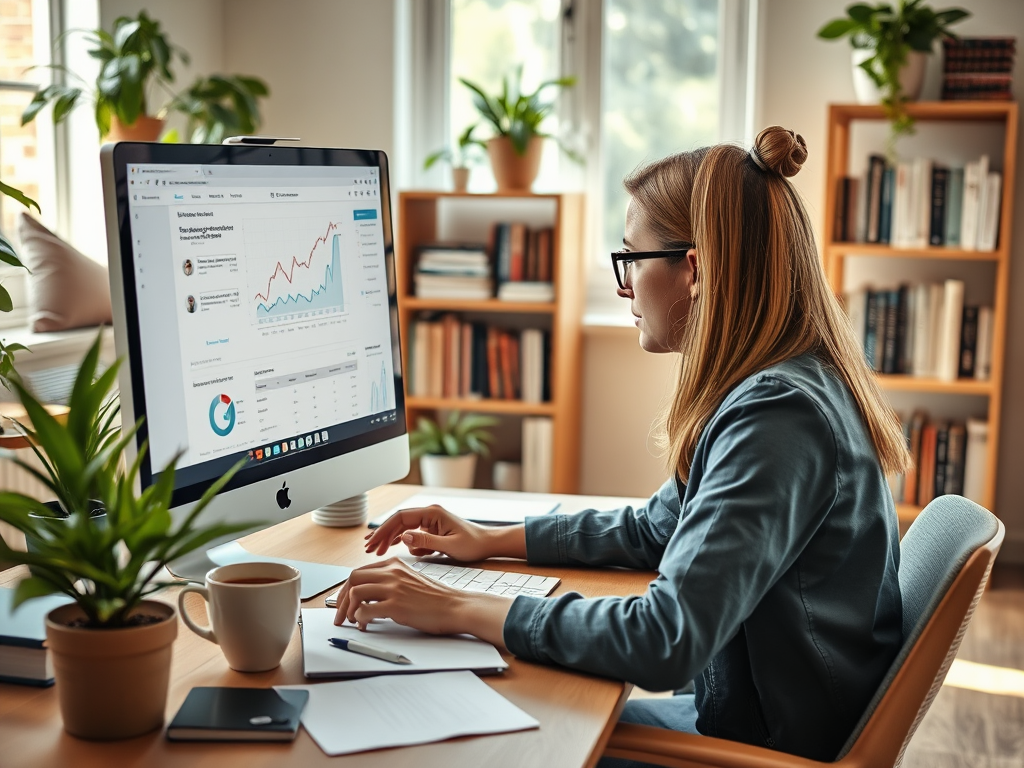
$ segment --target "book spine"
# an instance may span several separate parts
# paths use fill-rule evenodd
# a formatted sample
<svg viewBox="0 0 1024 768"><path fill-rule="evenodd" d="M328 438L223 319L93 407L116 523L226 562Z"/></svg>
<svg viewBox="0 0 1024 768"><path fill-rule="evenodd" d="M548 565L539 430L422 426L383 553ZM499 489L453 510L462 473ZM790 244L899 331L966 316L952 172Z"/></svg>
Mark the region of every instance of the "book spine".
<svg viewBox="0 0 1024 768"><path fill-rule="evenodd" d="M944 284L942 322L940 336L937 377L945 381L954 381L957 377L959 362L960 335L963 309L964 283L959 280L946 280Z"/></svg>
<svg viewBox="0 0 1024 768"><path fill-rule="evenodd" d="M894 290L885 292L885 309L883 325L883 346L881 368L883 373L892 374L897 372L898 348L897 338L899 306L899 291Z"/></svg>
<svg viewBox="0 0 1024 768"><path fill-rule="evenodd" d="M976 346L974 365L974 379L985 381L991 379L992 348L994 329L994 319L992 307L983 306L978 311Z"/></svg>
<svg viewBox="0 0 1024 768"><path fill-rule="evenodd" d="M946 238L945 242L948 247L959 247L961 242L961 221L963 205L964 179L964 168L951 168L949 174L947 185L947 217L945 225Z"/></svg>
<svg viewBox="0 0 1024 768"><path fill-rule="evenodd" d="M492 398L499 399L503 396L501 384L500 365L499 359L500 355L499 350L499 336L500 332L495 327L487 327L487 364L488 396Z"/></svg>
<svg viewBox="0 0 1024 768"><path fill-rule="evenodd" d="M984 490L987 460L988 426L987 421L968 418L966 424L966 430L967 436L964 461L965 465L963 485L963 496L979 504L985 504Z"/></svg>
<svg viewBox="0 0 1024 768"><path fill-rule="evenodd" d="M893 199L892 234L891 240L893 247L909 247L913 228L911 201L911 186L913 171L911 164L900 162L896 168L895 184Z"/></svg>
<svg viewBox="0 0 1024 768"><path fill-rule="evenodd" d="M868 170L865 194L867 219L865 237L866 242L875 243L880 242L880 223L882 183L886 168L885 157L873 153L868 160Z"/></svg>
<svg viewBox="0 0 1024 768"><path fill-rule="evenodd" d="M989 172L986 182L986 191L984 197L984 209L979 216L978 251L991 252L997 248L1001 191L1001 175L997 172Z"/></svg>
<svg viewBox="0 0 1024 768"><path fill-rule="evenodd" d="M964 182L960 237L961 248L965 250L975 250L977 246L978 222L981 180L979 163L975 160L966 164L964 171Z"/></svg>
<svg viewBox="0 0 1024 768"><path fill-rule="evenodd" d="M930 341L930 293L928 284L917 284L913 290L913 324L911 334L913 338L911 361L909 372L915 376L923 377L931 375L928 356Z"/></svg>
<svg viewBox="0 0 1024 768"><path fill-rule="evenodd" d="M912 345L910 340L911 316L911 287L902 283L896 292L895 347L895 356L894 369L895 373L905 374L910 372L910 357Z"/></svg>
<svg viewBox="0 0 1024 768"><path fill-rule="evenodd" d="M978 320L978 306L964 306L961 327L961 337L959 353L959 359L958 376L972 378L974 375L977 344Z"/></svg>
<svg viewBox="0 0 1024 768"><path fill-rule="evenodd" d="M895 184L895 169L891 167L886 167L882 179L881 194L879 206L879 243L889 244L892 240L893 201Z"/></svg>
<svg viewBox="0 0 1024 768"><path fill-rule="evenodd" d="M936 426L935 468L933 496L936 497L944 494L948 467L948 447L949 425L944 422Z"/></svg>
<svg viewBox="0 0 1024 768"><path fill-rule="evenodd" d="M913 209L914 223L911 247L922 248L928 245L931 217L932 161L926 158L917 158L914 162L913 197Z"/></svg>
<svg viewBox="0 0 1024 768"><path fill-rule="evenodd" d="M966 430L963 423L952 423L949 428L948 437L947 460L946 480L944 492L948 494L963 495L964 463L964 458L966 438Z"/></svg>
<svg viewBox="0 0 1024 768"><path fill-rule="evenodd" d="M937 430L935 423L926 423L922 429L920 467L918 475L918 492L917 505L926 506L934 496L935 458Z"/></svg>
<svg viewBox="0 0 1024 768"><path fill-rule="evenodd" d="M460 373L458 393L460 397L468 397L472 395L473 342L473 329L471 323L463 322L460 326Z"/></svg>
<svg viewBox="0 0 1024 768"><path fill-rule="evenodd" d="M946 233L945 229L946 221L947 189L949 173L949 169L939 166L934 166L932 170L931 185L931 202L929 222L929 244L933 246L943 246L946 241Z"/></svg>
<svg viewBox="0 0 1024 768"><path fill-rule="evenodd" d="M912 465L907 474L904 485L903 503L913 505L917 503L918 494L919 472L921 461L921 448L922 434L925 422L925 417L922 411L915 411L910 418L909 443L908 447L912 457Z"/></svg>
<svg viewBox="0 0 1024 768"><path fill-rule="evenodd" d="M868 289L866 293L866 316L864 342L864 352L867 363L873 370L877 370L875 367L876 349L879 345L879 339L878 335L880 308L880 291Z"/></svg>

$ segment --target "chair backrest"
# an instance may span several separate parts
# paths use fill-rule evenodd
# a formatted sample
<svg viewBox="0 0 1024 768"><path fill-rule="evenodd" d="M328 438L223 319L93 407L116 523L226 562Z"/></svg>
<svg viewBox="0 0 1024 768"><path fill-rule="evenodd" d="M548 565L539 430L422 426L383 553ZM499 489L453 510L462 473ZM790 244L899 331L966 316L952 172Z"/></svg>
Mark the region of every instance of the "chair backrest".
<svg viewBox="0 0 1024 768"><path fill-rule="evenodd" d="M982 594L1004 534L1004 525L986 509L960 496L948 495L935 498L920 514L902 540L899 579L903 608L903 646L837 759L847 766L900 765L907 745L942 684Z"/></svg>

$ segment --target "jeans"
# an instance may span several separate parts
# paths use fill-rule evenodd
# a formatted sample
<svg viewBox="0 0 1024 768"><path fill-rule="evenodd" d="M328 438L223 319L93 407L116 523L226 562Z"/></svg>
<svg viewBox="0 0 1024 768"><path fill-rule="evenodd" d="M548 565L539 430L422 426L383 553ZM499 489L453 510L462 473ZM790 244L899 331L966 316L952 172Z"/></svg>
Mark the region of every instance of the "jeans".
<svg viewBox="0 0 1024 768"><path fill-rule="evenodd" d="M698 734L695 724L697 716L693 694L679 694L670 698L634 699L627 701L620 718L619 722L653 726L693 734ZM605 757L599 761L596 768L651 768L651 764L630 760Z"/></svg>

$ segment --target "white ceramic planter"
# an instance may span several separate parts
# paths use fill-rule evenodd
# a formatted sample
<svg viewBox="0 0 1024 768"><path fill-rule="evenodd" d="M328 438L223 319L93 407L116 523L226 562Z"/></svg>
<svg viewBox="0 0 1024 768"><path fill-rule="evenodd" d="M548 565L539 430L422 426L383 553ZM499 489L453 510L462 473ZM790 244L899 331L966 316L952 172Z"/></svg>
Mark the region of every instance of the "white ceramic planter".
<svg viewBox="0 0 1024 768"><path fill-rule="evenodd" d="M859 65L872 56L872 51L868 49L852 49L852 64L853 82L855 93L858 103L865 104L879 104L882 99L882 93L868 75ZM917 51L911 51L908 55L907 61L900 73L900 82L903 94L908 100L916 100L920 95L923 84L927 57L925 53Z"/></svg>
<svg viewBox="0 0 1024 768"><path fill-rule="evenodd" d="M473 483L477 457L474 453L460 456L423 455L420 459L421 480L426 487L473 488Z"/></svg>

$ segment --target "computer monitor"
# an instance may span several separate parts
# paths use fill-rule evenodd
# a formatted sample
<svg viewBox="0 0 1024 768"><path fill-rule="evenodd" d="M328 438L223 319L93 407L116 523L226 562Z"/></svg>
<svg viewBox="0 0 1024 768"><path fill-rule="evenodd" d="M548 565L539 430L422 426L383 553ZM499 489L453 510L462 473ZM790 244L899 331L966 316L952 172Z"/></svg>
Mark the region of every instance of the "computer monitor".
<svg viewBox="0 0 1024 768"><path fill-rule="evenodd" d="M104 146L101 153L116 350L122 360L119 382L123 423L130 425L143 416L129 459L148 441L139 479L143 488L156 482L167 463L177 454L172 514L180 520L209 486L242 458L246 462L199 519L273 524L406 476L409 466L399 335L387 157L381 151L298 147L121 143ZM245 552L229 545L171 565L177 575L200 579L213 564L243 558ZM303 596L314 594L344 578L337 572L310 574L303 568Z"/></svg>

